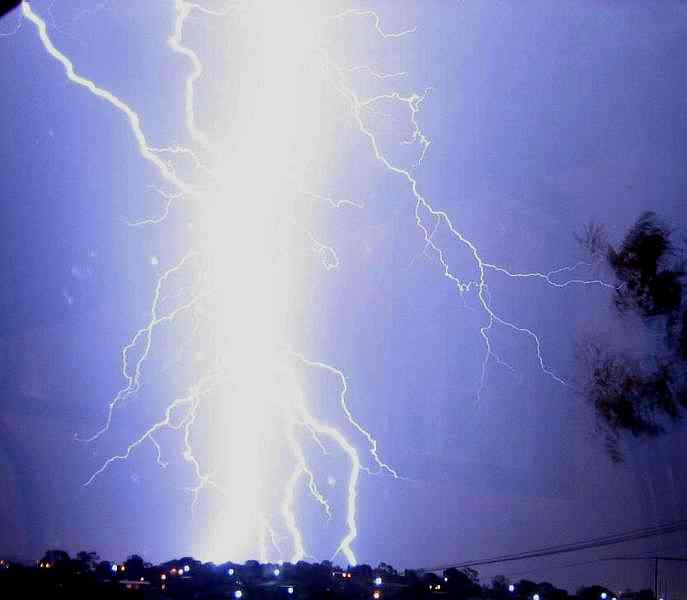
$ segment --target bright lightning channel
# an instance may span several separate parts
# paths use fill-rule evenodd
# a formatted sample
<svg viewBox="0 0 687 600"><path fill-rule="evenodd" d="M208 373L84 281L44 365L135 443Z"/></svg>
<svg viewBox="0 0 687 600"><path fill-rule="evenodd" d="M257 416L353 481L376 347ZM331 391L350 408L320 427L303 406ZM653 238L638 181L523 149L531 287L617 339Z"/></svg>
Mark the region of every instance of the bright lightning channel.
<svg viewBox="0 0 687 600"><path fill-rule="evenodd" d="M298 489L306 491L329 523L336 519L339 503L344 532L333 547L333 556L340 554L351 564L358 562L353 546L357 537L358 486L361 473L382 473L399 479L397 471L382 459L376 439L357 419L348 406L349 382L340 369L291 349L298 341L289 336L289 317L299 307L299 261L287 258L299 255L300 245L309 246L327 271L336 270L340 261L333 246L324 242L290 211L283 186L290 184L295 194L329 205L332 209L363 208L363 203L314 192L315 182L302 181L289 166L297 140L317 140L317 121L304 116L317 104L315 91L323 82L340 96L358 131L383 169L406 182L421 241L461 296L473 293L485 318L479 331L485 348L478 396L483 389L489 361L512 368L495 353L490 333L498 326L525 337L532 344L541 372L563 385L567 382L546 362L542 342L534 330L502 317L492 306L488 284L491 273L515 280L538 279L555 288L583 285L611 286L598 279L564 278L586 264L555 268L546 273L518 272L490 263L445 211L435 209L421 191L416 173L432 144L417 120L430 90L407 95L395 90L365 99L348 82L351 74L366 74L383 83L404 77L406 72L385 72L366 65L338 65L320 42L320 33L335 21L357 19L371 27L383 43L402 43L402 38L415 33L415 27L395 32L386 31L377 12L351 8L335 15L318 17L288 3L233 3L220 12L186 0L175 0L170 50L186 58L190 68L184 80L184 127L191 145L151 146L143 130L139 114L119 97L77 72L73 63L51 40L46 23L25 0L21 14L35 26L45 51L62 65L68 80L108 103L123 116L141 158L155 166L166 188L154 188L165 202L161 214L130 222L131 226L163 226L174 202L186 199L196 212L197 234L190 251L160 275L155 284L148 319L121 350L121 370L124 384L108 403L104 424L84 440L93 442L109 432L122 402L139 394L156 339L175 326L184 336L186 319L194 322L193 333L200 338L207 367L182 394L167 405L161 417L131 441L123 451L105 460L84 483L91 485L113 465L126 460L144 444L150 444L161 469L172 464L160 437L167 431L182 435L182 460L192 469L191 504L195 511L206 489L217 496L222 506L198 552L201 557L238 560L256 555L265 562L273 552L294 562L306 557L308 542L299 524ZM196 86L207 72L197 53L185 40L185 28L193 14L206 19L242 19L252 31L245 42L255 60L240 67L255 78L255 90L236 92L236 122L227 138L200 129ZM364 114L388 102L406 110L410 132L400 143L418 148L413 166L402 166L385 150ZM338 385L338 407L347 425L346 431L317 415L303 391L302 369L331 377ZM312 454L307 452L305 440L311 440L323 455L343 457L347 480L341 503L322 492ZM463 281L435 237L441 227L468 252L479 278ZM210 440L199 448L196 433L207 418L212 420ZM190 157L195 175L181 178L174 161ZM272 502L267 491L279 484L282 494ZM285 531L289 548L285 550L279 531ZM308 152L327 152L324 143ZM363 441L365 462L355 440ZM319 70L310 68L312 60L319 61Z"/></svg>

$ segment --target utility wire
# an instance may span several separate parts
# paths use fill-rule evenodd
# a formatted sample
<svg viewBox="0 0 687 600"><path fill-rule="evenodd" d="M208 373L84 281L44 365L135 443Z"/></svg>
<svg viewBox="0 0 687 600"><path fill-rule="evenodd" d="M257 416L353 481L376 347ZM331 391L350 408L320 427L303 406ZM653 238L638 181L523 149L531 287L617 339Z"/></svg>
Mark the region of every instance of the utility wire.
<svg viewBox="0 0 687 600"><path fill-rule="evenodd" d="M687 520L680 520L658 526L632 530L620 533L563 544L545 547L524 552L494 556L481 559L443 565L422 569L422 571L441 571L451 568L463 568L516 561L573 552L612 545L674 533L687 530Z"/></svg>
<svg viewBox="0 0 687 600"><path fill-rule="evenodd" d="M560 564L556 565L542 566L522 571L507 573L503 575L506 577L515 577L529 574L541 571L557 570L600 563L608 561L653 560L657 559L665 561L687 562L687 557L675 557L648 555L638 555L636 556L620 556L604 557L571 563Z"/></svg>

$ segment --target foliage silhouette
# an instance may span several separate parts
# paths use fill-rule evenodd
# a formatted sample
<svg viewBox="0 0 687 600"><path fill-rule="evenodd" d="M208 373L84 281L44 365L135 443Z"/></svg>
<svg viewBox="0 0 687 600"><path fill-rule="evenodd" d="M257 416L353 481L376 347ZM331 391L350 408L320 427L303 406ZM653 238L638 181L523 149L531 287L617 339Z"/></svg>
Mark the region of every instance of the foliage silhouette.
<svg viewBox="0 0 687 600"><path fill-rule="evenodd" d="M604 259L617 281L613 300L621 319L636 314L649 334L657 330L664 332L656 348L649 350L639 357L613 349L607 341L589 341L581 354L585 369L584 394L595 410L609 456L615 462L622 462L625 456L620 446L621 435L626 432L636 437L654 438L666 432L668 424L677 422L687 404L687 308L683 307L683 291L685 271L680 251L671 240L671 231L654 213L644 212L628 232L617 249L608 243L605 228L590 224L577 239L595 261Z"/></svg>
<svg viewBox="0 0 687 600"><path fill-rule="evenodd" d="M627 234L622 244L617 250L609 245L608 252L608 262L620 284L616 292L615 302L620 310L638 310L643 317L662 316L674 317L680 307L682 298L682 278L685 273L681 264L673 264L675 249L670 238L671 232L653 213L647 212L642 215Z"/></svg>

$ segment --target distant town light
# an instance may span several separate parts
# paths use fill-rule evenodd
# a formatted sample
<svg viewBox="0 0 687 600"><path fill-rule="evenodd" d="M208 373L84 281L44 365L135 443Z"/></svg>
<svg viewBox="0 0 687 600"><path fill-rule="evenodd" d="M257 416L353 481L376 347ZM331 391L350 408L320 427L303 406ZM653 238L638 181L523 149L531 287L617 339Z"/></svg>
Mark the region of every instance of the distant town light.
<svg viewBox="0 0 687 600"><path fill-rule="evenodd" d="M378 586L382 585L382 578L378 576L378 577L375 578L374 583L374 584Z"/></svg>
<svg viewBox="0 0 687 600"><path fill-rule="evenodd" d="M532 600L540 600L540 598L539 594L534 594Z"/></svg>
<svg viewBox="0 0 687 600"><path fill-rule="evenodd" d="M290 595L294 593L294 588L291 586L290 585L287 589L287 593Z"/></svg>
<svg viewBox="0 0 687 600"><path fill-rule="evenodd" d="M113 572L117 572L118 568L118 566L115 562L115 564L112 564L111 569Z"/></svg>
<svg viewBox="0 0 687 600"><path fill-rule="evenodd" d="M189 565L185 565L183 568L184 572L187 573L190 571L190 567Z"/></svg>
<svg viewBox="0 0 687 600"><path fill-rule="evenodd" d="M445 576L443 579L444 579L444 582L448 582L448 577Z"/></svg>
<svg viewBox="0 0 687 600"><path fill-rule="evenodd" d="M513 593L515 590L515 586L514 584L510 584L508 587L508 591L511 593Z"/></svg>
<svg viewBox="0 0 687 600"><path fill-rule="evenodd" d="M167 577L165 573L161 574L161 580L164 581L168 578Z"/></svg>
<svg viewBox="0 0 687 600"><path fill-rule="evenodd" d="M235 572L236 571L232 568L231 567L228 571L228 574L231 576L233 576Z"/></svg>
<svg viewBox="0 0 687 600"><path fill-rule="evenodd" d="M243 592L240 590L236 590L234 593L234 597L237 599L241 599L243 595Z"/></svg>
<svg viewBox="0 0 687 600"><path fill-rule="evenodd" d="M607 600L608 596L606 592L602 592L600 596L601 598L601 600Z"/></svg>
<svg viewBox="0 0 687 600"><path fill-rule="evenodd" d="M440 590L441 589L441 585L439 584L438 583L435 587L436 590Z"/></svg>
<svg viewBox="0 0 687 600"><path fill-rule="evenodd" d="M273 571L274 576L279 576L281 571L280 570L279 568L275 568Z"/></svg>
<svg viewBox="0 0 687 600"><path fill-rule="evenodd" d="M375 600L379 600L381 596L381 593L379 591L375 591L373 594L373 599Z"/></svg>

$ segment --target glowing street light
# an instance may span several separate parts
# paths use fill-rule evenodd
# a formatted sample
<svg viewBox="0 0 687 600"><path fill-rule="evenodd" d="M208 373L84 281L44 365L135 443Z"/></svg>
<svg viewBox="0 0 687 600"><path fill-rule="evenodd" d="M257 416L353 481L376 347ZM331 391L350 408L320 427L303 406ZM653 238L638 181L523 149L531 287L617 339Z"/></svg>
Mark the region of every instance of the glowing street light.
<svg viewBox="0 0 687 600"><path fill-rule="evenodd" d="M532 598L532 600L540 600L540 598L539 594L534 594Z"/></svg>
<svg viewBox="0 0 687 600"><path fill-rule="evenodd" d="M375 578L374 583L377 587L378 586L382 585L382 578L378 576L378 577Z"/></svg>
<svg viewBox="0 0 687 600"><path fill-rule="evenodd" d="M166 574L162 573L164 574L160 574L162 575L160 576L162 581L165 581L167 578Z"/></svg>
<svg viewBox="0 0 687 600"><path fill-rule="evenodd" d="M236 590L234 593L234 597L238 600L239 600L243 597L243 593L242 590Z"/></svg>
<svg viewBox="0 0 687 600"><path fill-rule="evenodd" d="M233 576L235 572L236 571L232 568L231 567L228 571L228 575L231 576Z"/></svg>
<svg viewBox="0 0 687 600"><path fill-rule="evenodd" d="M118 568L118 566L115 562L115 564L112 564L111 567L112 572L117 572Z"/></svg>
<svg viewBox="0 0 687 600"><path fill-rule="evenodd" d="M381 598L381 594L379 591L375 591L373 594L373 598L374 600L378 600Z"/></svg>
<svg viewBox="0 0 687 600"><path fill-rule="evenodd" d="M608 596L606 592L602 592L600 596L601 598L601 600L607 600Z"/></svg>
<svg viewBox="0 0 687 600"><path fill-rule="evenodd" d="M279 568L275 568L273 571L274 576L278 577L279 576L281 571L280 570Z"/></svg>
<svg viewBox="0 0 687 600"><path fill-rule="evenodd" d="M294 592L294 588L291 586L290 585L287 589L287 593L290 595L292 595Z"/></svg>
<svg viewBox="0 0 687 600"><path fill-rule="evenodd" d="M510 584L508 587L508 591L511 593L513 593L515 590L515 586L514 584Z"/></svg>
<svg viewBox="0 0 687 600"><path fill-rule="evenodd" d="M186 574L187 573L190 571L190 567L189 565L185 565L183 568L183 570Z"/></svg>

